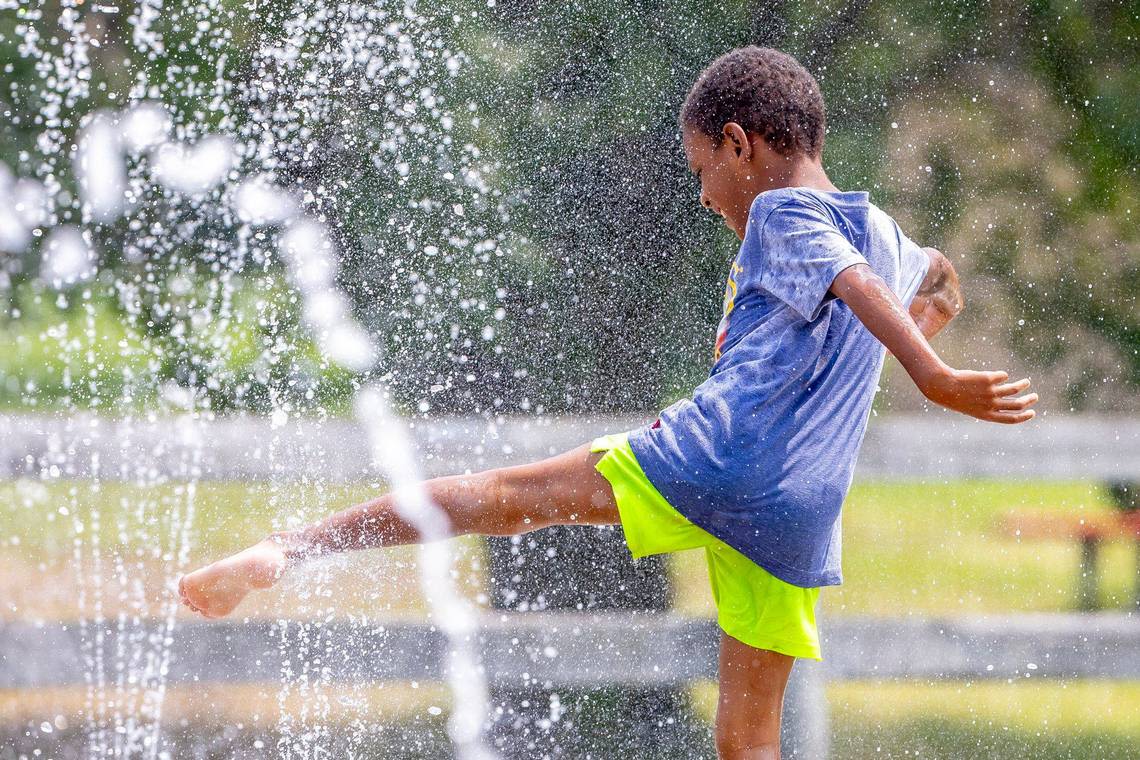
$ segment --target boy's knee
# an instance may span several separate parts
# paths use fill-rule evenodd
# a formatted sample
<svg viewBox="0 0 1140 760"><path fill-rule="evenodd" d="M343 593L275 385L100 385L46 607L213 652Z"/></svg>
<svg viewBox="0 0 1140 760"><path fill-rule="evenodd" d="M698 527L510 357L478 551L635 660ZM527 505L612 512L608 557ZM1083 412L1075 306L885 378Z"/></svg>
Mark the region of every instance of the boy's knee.
<svg viewBox="0 0 1140 760"><path fill-rule="evenodd" d="M726 721L718 720L715 729L715 738L718 760L779 760L780 739L778 724L774 731L769 728L759 730L753 725L745 723L738 725L731 725Z"/></svg>
<svg viewBox="0 0 1140 760"><path fill-rule="evenodd" d="M715 728L715 738L719 760L766 760L779 758L782 695L774 692L769 694L750 694L741 699L723 700L718 706Z"/></svg>

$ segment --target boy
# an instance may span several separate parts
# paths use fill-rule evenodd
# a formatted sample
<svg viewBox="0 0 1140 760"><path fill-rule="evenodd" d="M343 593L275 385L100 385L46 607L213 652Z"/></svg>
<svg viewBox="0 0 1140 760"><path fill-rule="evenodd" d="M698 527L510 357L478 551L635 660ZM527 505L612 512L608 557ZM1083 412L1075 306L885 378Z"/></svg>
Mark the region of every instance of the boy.
<svg viewBox="0 0 1140 760"><path fill-rule="evenodd" d="M784 689L795 657L821 658L814 611L821 586L839 584L840 507L849 486L887 347L928 398L951 409L994 422L1017 423L1032 419L1036 394L1023 395L1029 380L1010 383L1003 372L958 371L946 366L926 343L962 308L956 273L940 252L915 246L862 192L838 192L821 166L825 115L818 84L794 59L773 49L750 47L726 53L700 74L680 114L685 154L701 184L701 205L719 214L743 242L729 274L710 376L693 395L666 408L652 425L623 434L604 436L564 454L537 463L427 481L424 488L449 517L455 534L511 535L555 524L622 524L633 556L705 547L721 629L720 690L715 736L720 758L778 758L780 713ZM210 618L228 614L251 589L271 586L289 566L313 554L417 542L419 534L397 514L390 493L332 516L303 530L280 534L182 578L179 591L186 605Z"/></svg>

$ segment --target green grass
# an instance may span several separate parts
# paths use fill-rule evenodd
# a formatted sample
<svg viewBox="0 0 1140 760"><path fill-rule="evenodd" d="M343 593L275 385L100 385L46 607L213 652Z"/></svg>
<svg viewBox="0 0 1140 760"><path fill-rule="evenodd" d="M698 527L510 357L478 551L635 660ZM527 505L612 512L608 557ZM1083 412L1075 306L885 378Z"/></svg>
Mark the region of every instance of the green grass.
<svg viewBox="0 0 1140 760"><path fill-rule="evenodd" d="M1040 611L1068 611L1075 607L1079 547L1072 541L1016 540L1001 534L997 524L1003 515L1016 510L1051 510L1073 512L1108 511L1113 507L1097 484L1077 483L988 481L953 481L949 482L867 482L855 484L844 508L843 537L844 585L823 590L823 609L833 615L951 615ZM1126 541L1107 543L1101 557L1101 604L1108 608L1124 608L1134 604L1135 551ZM702 614L712 610L701 552L690 552L677 558L676 573L679 605L687 612Z"/></svg>
<svg viewBox="0 0 1140 760"><path fill-rule="evenodd" d="M48 557L71 551L77 521L81 522L89 541L95 515L99 515L98 536L104 547L148 548L155 535L166 539L175 510L185 514L187 502L193 501L194 516L189 529L193 555L212 555L237 550L273 531L301 521L313 520L329 511L353 504L381 492L379 485L357 484L332 486L291 482L279 484L200 481L192 486L176 483L141 486L123 482L49 481L16 480L0 482L0 548L4 545L4 536L18 536L22 555Z"/></svg>
<svg viewBox="0 0 1140 760"><path fill-rule="evenodd" d="M919 684L901 683L848 683L831 685L828 689L833 731L833 758L937 758L944 760L984 758L1034 758L1038 760L1135 759L1140 742L1140 684L1096 681L1040 682Z"/></svg>
<svg viewBox="0 0 1140 760"><path fill-rule="evenodd" d="M1013 682L962 682L940 683L902 682L836 682L827 686L833 760L861 760L865 758L936 758L940 760L974 760L984 758L1051 760L1122 760L1135 757L1140 738L1140 682L1024 680ZM711 722L716 708L716 683L702 681L691 689L696 714Z"/></svg>
<svg viewBox="0 0 1140 760"><path fill-rule="evenodd" d="M104 614L158 614L173 594L173 581L179 574L249 546L275 530L299 526L383 492L381 485L364 483L328 485L295 482L242 484L230 482L168 483L146 486L117 482L24 480L0 481L0 619L71 620L91 611L96 585ZM428 608L420 586L417 547L407 546L382 551L346 554L308 565L274 588L247 598L239 612L250 617L312 619L335 615L353 617L424 618ZM482 545L472 536L455 541L456 578L459 593L476 600L486 598ZM185 529L185 559L182 563L182 525ZM193 520L184 520L192 503Z"/></svg>
<svg viewBox="0 0 1140 760"><path fill-rule="evenodd" d="M855 484L844 510L844 586L825 589L823 600L829 614L903 615L907 614L950 615L1028 611L1064 611L1074 608L1079 548L1071 541L1014 540L998 531L999 518L1012 510L1110 511L1108 498L1096 484L983 481L873 482ZM116 482L16 480L0 482L0 551L37 562L71 555L77 521L82 523L89 541L95 512L101 516L97 532L104 547L122 546L136 552L157 553L173 544L168 537L153 543L152 536L169 536L171 515L184 508L189 496L187 484L171 483L146 487ZM194 518L189 533L192 559L208 559L240 548L274 530L304 522L381 492L380 484L227 483L204 481L193 486ZM1101 558L1101 604L1108 608L1124 608L1134 603L1134 549L1123 541L1107 544ZM678 609L686 614L711 615L712 605L701 551L678 554L672 561Z"/></svg>

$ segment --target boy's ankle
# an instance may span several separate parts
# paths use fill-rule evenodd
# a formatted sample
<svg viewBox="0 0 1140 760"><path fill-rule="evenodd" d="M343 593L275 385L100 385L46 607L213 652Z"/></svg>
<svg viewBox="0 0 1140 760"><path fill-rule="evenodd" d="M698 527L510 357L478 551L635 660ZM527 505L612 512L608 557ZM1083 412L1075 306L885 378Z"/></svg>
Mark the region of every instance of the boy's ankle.
<svg viewBox="0 0 1140 760"><path fill-rule="evenodd" d="M318 556L322 553L319 548L311 544L300 531L278 531L269 535L268 539L281 547L289 568L307 559Z"/></svg>

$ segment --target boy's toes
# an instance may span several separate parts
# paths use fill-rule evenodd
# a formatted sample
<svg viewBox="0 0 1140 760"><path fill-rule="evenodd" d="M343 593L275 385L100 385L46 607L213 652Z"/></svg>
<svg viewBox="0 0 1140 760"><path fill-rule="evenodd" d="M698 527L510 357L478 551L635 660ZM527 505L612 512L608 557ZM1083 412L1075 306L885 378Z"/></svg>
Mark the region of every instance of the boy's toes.
<svg viewBox="0 0 1140 760"><path fill-rule="evenodd" d="M194 612L201 614L200 608L192 602L187 592L184 575L179 579L178 586L178 593L182 604Z"/></svg>
<svg viewBox="0 0 1140 760"><path fill-rule="evenodd" d="M196 584L188 583L185 576L179 581L179 590L180 596L190 607L196 611L201 612L206 605L206 599L201 598L201 584Z"/></svg>

